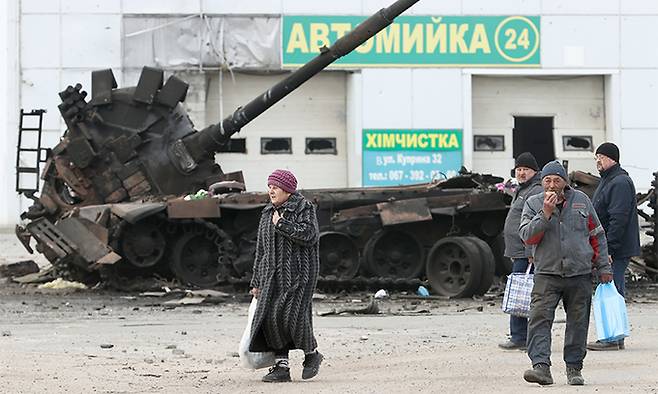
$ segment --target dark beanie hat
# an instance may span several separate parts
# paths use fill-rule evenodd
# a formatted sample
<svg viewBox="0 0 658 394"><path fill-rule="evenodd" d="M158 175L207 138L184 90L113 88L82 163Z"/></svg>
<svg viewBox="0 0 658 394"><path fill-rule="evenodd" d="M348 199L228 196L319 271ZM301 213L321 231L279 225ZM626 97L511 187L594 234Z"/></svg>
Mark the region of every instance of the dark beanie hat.
<svg viewBox="0 0 658 394"><path fill-rule="evenodd" d="M549 175L557 175L561 177L566 181L568 181L566 171L560 162L556 160L557 161L552 161L547 163L543 168L541 172L541 179Z"/></svg>
<svg viewBox="0 0 658 394"><path fill-rule="evenodd" d="M613 143L609 142L605 142L598 147L595 153L604 155L608 157L616 162L619 162L619 157L620 155L618 147Z"/></svg>
<svg viewBox="0 0 658 394"><path fill-rule="evenodd" d="M274 185L289 193L295 193L297 186L297 181L294 175L289 171L280 169L276 169L268 178L268 185Z"/></svg>
<svg viewBox="0 0 658 394"><path fill-rule="evenodd" d="M530 152L524 152L519 154L515 161L515 169L518 167L524 167L532 169L538 172L539 167L535 158Z"/></svg>

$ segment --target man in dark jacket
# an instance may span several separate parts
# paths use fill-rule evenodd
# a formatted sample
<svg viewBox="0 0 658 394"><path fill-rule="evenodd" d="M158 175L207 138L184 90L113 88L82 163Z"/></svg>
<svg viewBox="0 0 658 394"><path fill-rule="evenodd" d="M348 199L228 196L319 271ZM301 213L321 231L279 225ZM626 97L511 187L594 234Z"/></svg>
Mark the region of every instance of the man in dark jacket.
<svg viewBox="0 0 658 394"><path fill-rule="evenodd" d="M584 385L584 380L581 373L586 350L592 292L591 277L593 265L597 270L601 282L611 282L612 276L608 255L605 234L590 199L584 193L571 189L567 184L567 176L564 168L557 160L546 164L541 173L544 192L527 199L524 207L519 232L526 245L532 245L535 270L528 327L528 354L534 368L524 372L525 381L547 385L553 383L550 367L551 343L551 331L558 303L562 300L566 315L566 324L563 355L566 366L567 382L571 385Z"/></svg>
<svg viewBox="0 0 658 394"><path fill-rule="evenodd" d="M291 172L284 170L276 170L268 178L268 191L271 201L263 210L258 230L257 242L251 288L251 292L258 300L256 311L252 323L250 352L275 352L275 364L263 378L264 382L285 382L291 380L287 353L292 349L301 349L306 353L303 365L302 379L309 379L317 375L324 356L316 350L317 344L312 325L312 297L317 281L319 269L319 233L315 205L296 192L297 180Z"/></svg>
<svg viewBox="0 0 658 394"><path fill-rule="evenodd" d="M514 174L520 185L515 193L505 221L504 230L505 250L504 255L513 261L512 272L525 272L532 260L532 251L530 247L524 244L519 235L519 228L521 216L526 199L543 191L540 175L538 171L538 165L534 156L527 151L518 155L515 161ZM500 343L499 347L507 350L526 349L527 329L527 318L510 315L510 340Z"/></svg>
<svg viewBox="0 0 658 394"><path fill-rule="evenodd" d="M599 146L596 151L596 163L601 179L592 199L593 204L604 228L606 233L609 254L612 262L613 280L618 291L623 297L625 294L625 273L631 257L640 255L639 229L635 188L633 182L626 171L621 168L619 162L619 149L614 143L606 142ZM594 342L587 345L589 350L622 350L625 346L623 340L612 342Z"/></svg>

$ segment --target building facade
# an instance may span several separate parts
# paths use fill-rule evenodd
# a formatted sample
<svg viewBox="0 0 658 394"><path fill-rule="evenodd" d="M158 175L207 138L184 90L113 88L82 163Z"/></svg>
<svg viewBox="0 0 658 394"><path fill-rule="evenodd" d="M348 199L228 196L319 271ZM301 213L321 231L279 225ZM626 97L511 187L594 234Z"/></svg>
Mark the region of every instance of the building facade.
<svg viewBox="0 0 658 394"><path fill-rule="evenodd" d="M653 149L658 143L658 50L650 44L658 37L658 3L651 0L508 0L493 2L485 0L437 1L421 0L384 32L314 78L244 128L217 159L225 172L243 170L248 190L264 190L266 176L275 168L289 168L297 174L302 188L377 186L421 182L453 175L461 168L508 177L516 155L529 149L543 162L554 159L568 162L569 170L595 171L593 152L602 141L615 141L621 148L621 163L630 172L639 190L648 190L652 172L658 169ZM372 13L390 4L393 0L337 0L322 3L297 0L211 1L137 0L24 0L3 2L1 41L5 55L0 71L5 88L0 101L5 137L0 145L7 161L0 175L7 187L0 194L0 226L11 226L29 203L14 192L19 109L45 109L42 146L54 146L66 128L58 113L59 91L78 82L90 91L91 70L111 68L120 87L135 85L143 66L160 67L191 84L184 104L198 130L218 121L271 86ZM29 155L18 160L29 164L36 159ZM24 145L34 141L24 136Z"/></svg>

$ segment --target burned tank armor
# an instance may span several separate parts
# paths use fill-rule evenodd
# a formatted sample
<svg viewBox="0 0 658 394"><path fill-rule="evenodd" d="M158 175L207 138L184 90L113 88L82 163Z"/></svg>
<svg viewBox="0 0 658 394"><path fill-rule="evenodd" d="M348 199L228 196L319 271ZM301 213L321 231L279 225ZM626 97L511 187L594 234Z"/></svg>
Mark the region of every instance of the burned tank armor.
<svg viewBox="0 0 658 394"><path fill-rule="evenodd" d="M118 87L111 69L93 71L90 98L79 83L61 92L59 109L68 128L59 144L50 150L42 175L43 185L34 205L22 216L28 223L15 229L20 240L29 248L30 238L37 241L37 249L57 267L71 267L105 279L155 274L179 280L182 284L209 288L220 283L249 283L255 248L255 235L262 209L268 201L267 193L246 192L241 172L226 174L215 161L215 154L232 135L313 76L378 33L418 0L400 0L375 14L327 48L322 47L319 55L217 124L196 131L183 106L189 85L175 76L165 79L163 70L144 66L136 87ZM320 229L321 286L414 287L427 279L435 294L462 297L487 291L493 274L506 269L491 266L502 260L497 244L509 201L493 185L503 179L462 171L457 177L433 183L395 187L304 190L300 192L316 204ZM209 190L211 196L184 200L184 196L200 189Z"/></svg>

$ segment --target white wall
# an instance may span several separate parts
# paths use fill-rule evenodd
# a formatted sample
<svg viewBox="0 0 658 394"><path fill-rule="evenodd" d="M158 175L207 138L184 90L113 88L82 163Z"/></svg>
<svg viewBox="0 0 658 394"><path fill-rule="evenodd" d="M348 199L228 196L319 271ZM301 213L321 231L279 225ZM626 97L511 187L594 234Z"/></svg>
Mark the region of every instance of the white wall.
<svg viewBox="0 0 658 394"><path fill-rule="evenodd" d="M462 109L462 94L461 71L457 69L363 69L363 128L463 128Z"/></svg>
<svg viewBox="0 0 658 394"><path fill-rule="evenodd" d="M2 3L0 43L4 54L0 69L0 77L7 88L2 90L0 123L7 132L0 149L4 157L14 158L18 109L47 108L45 144L54 145L63 129L57 108L57 92L69 84L81 81L89 89L90 72L95 69L112 67L120 86L133 81L122 73L121 14L161 14L182 15L202 12L220 14L371 14L394 0L336 0L332 1L278 0L15 0ZM614 70L619 74L610 78L615 86L606 93L606 108L621 112L617 119L609 119L610 112L605 110L609 136L621 145L622 165L630 171L639 189L648 188L652 171L658 170L654 153L658 130L658 55L654 43L658 37L658 0L463 0L449 1L423 0L409 10L410 15L503 15L507 14L542 15L541 67L556 74L599 69ZM458 69L367 69L348 79L348 109L359 114L348 113L349 134L371 127L410 127L462 128L469 132L470 76ZM12 225L26 206L18 207L18 200L11 186L0 193L0 226ZM4 185L14 185L14 159L0 171ZM360 157L350 159L349 184L353 186L361 171L352 167L361 163ZM359 153L359 136L350 135L354 139L347 149ZM21 35L20 47L15 45L19 31ZM465 162L469 163L470 152L465 152ZM19 27L11 21L20 17ZM20 75L17 71L20 48Z"/></svg>
<svg viewBox="0 0 658 394"><path fill-rule="evenodd" d="M630 13L651 13L651 15L626 15L621 17L621 54L620 97L621 117L620 121L621 131L620 145L621 151L620 163L631 175L638 189L645 190L649 189L653 171L658 171L658 160L655 153L655 148L658 144L658 52L655 43L658 38L658 1L635 0L623 3L623 11Z"/></svg>
<svg viewBox="0 0 658 394"><path fill-rule="evenodd" d="M347 179L347 187L360 187L362 184L362 173L361 169L362 163L362 135L363 121L362 117L363 113L363 80L361 71L347 74L346 87L346 119Z"/></svg>
<svg viewBox="0 0 658 394"><path fill-rule="evenodd" d="M18 222L20 210L19 199L15 191L15 156L16 152L19 104L19 90L18 33L19 7L15 1L1 2L0 12L0 124L4 134L0 146L0 154L3 158L4 163L0 168L0 183L3 187L0 197L0 227L8 227Z"/></svg>

